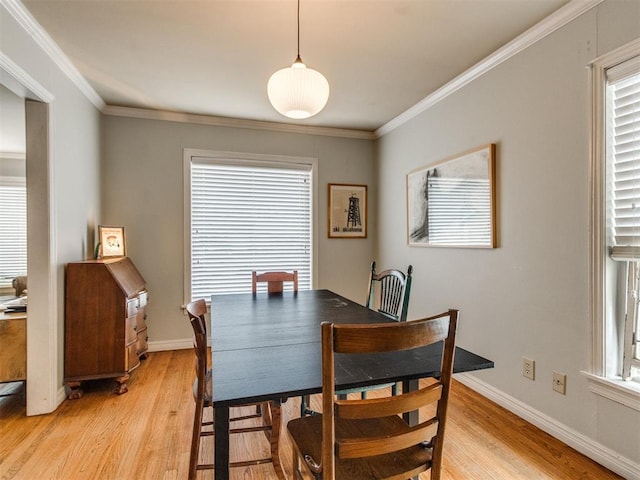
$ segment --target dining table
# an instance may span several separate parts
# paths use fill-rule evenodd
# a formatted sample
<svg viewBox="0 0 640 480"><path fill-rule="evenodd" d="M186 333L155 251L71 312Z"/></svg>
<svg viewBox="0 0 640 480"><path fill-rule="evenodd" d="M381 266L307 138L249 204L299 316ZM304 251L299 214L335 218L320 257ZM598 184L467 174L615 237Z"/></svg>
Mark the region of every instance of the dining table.
<svg viewBox="0 0 640 480"><path fill-rule="evenodd" d="M322 393L321 360L321 323L326 322L353 324L390 322L395 320L329 290L323 289L274 294L260 293L221 294L211 296L211 316L210 345L211 349L214 417L214 479L229 479L229 408L243 404L269 401L284 402L289 398ZM336 389L342 390L393 382L403 382L403 388L416 389L419 379L440 376L442 342L427 347L389 354L364 355L336 360ZM456 346L454 365L454 373L467 372L494 367L493 361ZM416 414L404 418L411 424L417 422Z"/></svg>

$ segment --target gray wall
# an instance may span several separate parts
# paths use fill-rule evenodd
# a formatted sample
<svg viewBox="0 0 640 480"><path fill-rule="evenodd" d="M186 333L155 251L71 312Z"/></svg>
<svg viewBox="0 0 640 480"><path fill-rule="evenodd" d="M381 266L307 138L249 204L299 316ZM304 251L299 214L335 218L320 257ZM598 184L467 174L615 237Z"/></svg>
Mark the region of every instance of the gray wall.
<svg viewBox="0 0 640 480"><path fill-rule="evenodd" d="M327 183L355 183L369 185L370 201L376 204L373 141L245 129L210 126L164 121L105 116L103 120L103 159L101 175L102 184L103 222L110 225L124 225L127 241L127 251L147 282L150 293L149 316L150 348L168 348L175 342L190 346L190 327L182 315L184 275L184 226L183 149L187 148L291 156L318 158L318 222L316 226L318 243L317 288L328 288L363 303L366 292L369 266L374 251L375 221L370 221L368 239L327 239ZM369 208L369 219L375 219L375 208Z"/></svg>
<svg viewBox="0 0 640 480"><path fill-rule="evenodd" d="M495 369L477 373L476 378L508 400L512 400L552 423L608 448L638 465L640 461L640 412L591 394L581 370L589 370L591 338L589 283L589 188L590 100L588 63L599 55L640 36L640 2L609 0L522 52L398 128L380 138L377 143L378 205L378 256L381 266L414 264L414 280L409 318L418 318L450 307L461 309L459 344L495 361ZM409 248L406 241L405 176L411 170L488 143L497 143L497 189L498 249ZM568 374L566 397L551 390L552 370ZM521 359L524 355L535 360L537 377L533 382L521 376Z"/></svg>

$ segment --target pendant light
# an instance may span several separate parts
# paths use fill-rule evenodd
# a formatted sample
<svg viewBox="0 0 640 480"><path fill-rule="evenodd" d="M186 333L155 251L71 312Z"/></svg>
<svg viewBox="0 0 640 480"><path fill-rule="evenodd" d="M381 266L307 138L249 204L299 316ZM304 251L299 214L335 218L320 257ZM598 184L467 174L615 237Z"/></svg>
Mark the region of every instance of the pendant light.
<svg viewBox="0 0 640 480"><path fill-rule="evenodd" d="M298 30L298 47L297 58L290 67L278 70L270 77L267 87L268 97L273 107L284 116L294 119L303 119L308 118L320 112L326 104L329 96L329 84L325 77L317 71L309 68L302 62L300 55L300 0L298 0L297 20Z"/></svg>

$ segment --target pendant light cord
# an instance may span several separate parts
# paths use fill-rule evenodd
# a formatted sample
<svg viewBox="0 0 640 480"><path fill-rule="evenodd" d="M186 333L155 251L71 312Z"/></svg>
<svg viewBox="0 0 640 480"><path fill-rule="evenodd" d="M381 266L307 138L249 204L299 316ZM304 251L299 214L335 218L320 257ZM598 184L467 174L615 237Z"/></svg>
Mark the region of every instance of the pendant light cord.
<svg viewBox="0 0 640 480"><path fill-rule="evenodd" d="M300 0L298 0L297 3L297 57L296 62L298 62L302 63L302 61L300 55Z"/></svg>

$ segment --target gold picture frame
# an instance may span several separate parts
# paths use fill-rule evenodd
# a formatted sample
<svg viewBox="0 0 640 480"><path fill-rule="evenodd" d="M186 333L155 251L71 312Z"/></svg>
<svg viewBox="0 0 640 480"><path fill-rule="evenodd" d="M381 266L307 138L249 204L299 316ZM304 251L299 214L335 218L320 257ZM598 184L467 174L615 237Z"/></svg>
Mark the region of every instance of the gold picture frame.
<svg viewBox="0 0 640 480"><path fill-rule="evenodd" d="M496 232L495 154L496 144L488 144L445 159L430 165L414 170L407 175L407 240L409 246L429 246L483 248L495 248L497 244Z"/></svg>
<svg viewBox="0 0 640 480"><path fill-rule="evenodd" d="M98 228L98 234L101 252L101 257L104 258L126 256L126 244L124 227L108 226L99 225Z"/></svg>
<svg viewBox="0 0 640 480"><path fill-rule="evenodd" d="M367 185L351 184L328 184L328 238L367 238Z"/></svg>

